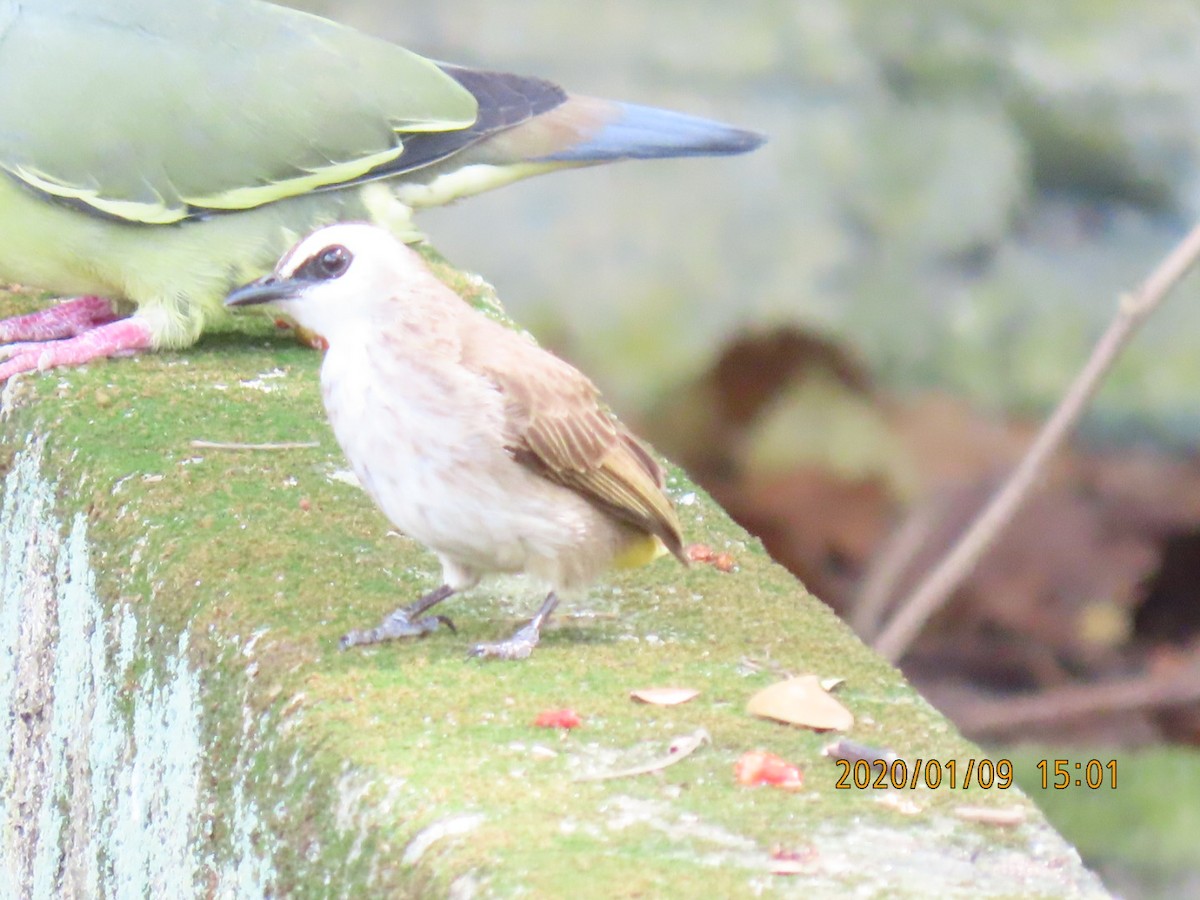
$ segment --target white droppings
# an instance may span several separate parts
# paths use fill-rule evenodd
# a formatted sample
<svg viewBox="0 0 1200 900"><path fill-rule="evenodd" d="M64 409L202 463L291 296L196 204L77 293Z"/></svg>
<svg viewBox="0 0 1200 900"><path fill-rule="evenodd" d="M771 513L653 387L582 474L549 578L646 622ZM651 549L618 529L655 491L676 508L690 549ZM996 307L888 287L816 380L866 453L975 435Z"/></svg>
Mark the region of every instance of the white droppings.
<svg viewBox="0 0 1200 900"><path fill-rule="evenodd" d="M278 384L272 384L264 380L267 376L261 376L258 378L240 381L239 384L243 389L258 391L264 393L271 393L279 389Z"/></svg>
<svg viewBox="0 0 1200 900"><path fill-rule="evenodd" d="M330 471L327 475L328 481L343 483L357 488L361 488L361 484L353 472L348 469L342 468Z"/></svg>

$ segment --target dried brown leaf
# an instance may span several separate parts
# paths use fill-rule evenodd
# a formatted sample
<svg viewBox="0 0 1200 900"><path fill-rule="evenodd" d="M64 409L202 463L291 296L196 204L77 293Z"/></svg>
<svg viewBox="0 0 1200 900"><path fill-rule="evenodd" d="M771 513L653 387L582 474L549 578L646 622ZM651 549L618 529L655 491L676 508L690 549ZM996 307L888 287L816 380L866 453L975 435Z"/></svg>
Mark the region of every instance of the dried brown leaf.
<svg viewBox="0 0 1200 900"><path fill-rule="evenodd" d="M850 711L821 687L820 679L814 675L805 675L773 684L754 695L746 707L751 714L783 722L820 730L847 730L853 725L854 719Z"/></svg>
<svg viewBox="0 0 1200 900"><path fill-rule="evenodd" d="M673 706L688 702L700 694L699 690L689 688L673 687L656 687L631 691L630 698L647 704L659 706Z"/></svg>

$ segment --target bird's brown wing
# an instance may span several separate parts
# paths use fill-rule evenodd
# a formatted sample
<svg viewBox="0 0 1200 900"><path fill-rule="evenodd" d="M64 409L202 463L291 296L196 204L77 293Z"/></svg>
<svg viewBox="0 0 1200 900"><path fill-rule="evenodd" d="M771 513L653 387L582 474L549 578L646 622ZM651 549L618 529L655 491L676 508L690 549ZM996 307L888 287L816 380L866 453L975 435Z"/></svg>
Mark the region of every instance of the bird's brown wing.
<svg viewBox="0 0 1200 900"><path fill-rule="evenodd" d="M506 402L508 448L515 459L548 479L578 492L622 520L658 537L672 554L683 560L681 526L665 491L663 470L640 442L600 405L598 392L594 385L573 367L510 332L489 345L480 369L502 392Z"/></svg>

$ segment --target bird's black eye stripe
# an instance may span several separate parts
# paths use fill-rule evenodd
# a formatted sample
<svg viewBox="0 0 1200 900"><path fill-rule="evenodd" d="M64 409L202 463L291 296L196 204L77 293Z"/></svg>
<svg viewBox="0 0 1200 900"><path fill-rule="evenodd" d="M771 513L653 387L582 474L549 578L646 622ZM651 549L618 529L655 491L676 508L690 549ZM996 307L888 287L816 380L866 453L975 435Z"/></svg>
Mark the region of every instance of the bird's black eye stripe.
<svg viewBox="0 0 1200 900"><path fill-rule="evenodd" d="M293 277L299 280L312 281L320 281L331 280L340 276L346 272L353 259L353 255L342 245L331 245L321 250L310 257L295 271Z"/></svg>

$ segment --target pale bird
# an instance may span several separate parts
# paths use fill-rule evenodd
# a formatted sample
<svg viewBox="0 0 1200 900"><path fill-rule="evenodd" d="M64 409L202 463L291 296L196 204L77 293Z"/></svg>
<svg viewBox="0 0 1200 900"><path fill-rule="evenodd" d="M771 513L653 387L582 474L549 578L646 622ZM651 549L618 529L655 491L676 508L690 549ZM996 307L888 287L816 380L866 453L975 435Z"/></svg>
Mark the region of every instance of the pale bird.
<svg viewBox="0 0 1200 900"><path fill-rule="evenodd" d="M362 486L399 530L438 554L444 584L407 607L394 611L376 628L345 635L343 646L423 634L436 628L440 617L426 615L433 606L491 573L527 573L551 588L533 620L507 640L475 646L473 655L525 658L538 643L540 628L558 604L558 593L582 589L611 565L640 565L668 550L685 564L679 520L664 490L663 470L646 448L601 404L597 388L575 368L470 306L434 275L417 252L370 224L346 223L322 228L298 243L276 266L274 273L231 293L225 303L237 307L269 303L324 340L327 347L320 374L324 403L335 434Z"/></svg>
<svg viewBox="0 0 1200 900"><path fill-rule="evenodd" d="M265 273L299 236L331 222L369 219L401 236L416 236L409 213L547 171L621 159L745 153L762 143L761 135L711 121L652 108L567 94L549 81L436 63L323 18L253 0L0 0L0 272L0 280L80 296L41 312L0 321L0 382L17 373L147 349L188 347L223 310L221 300L230 288Z"/></svg>

